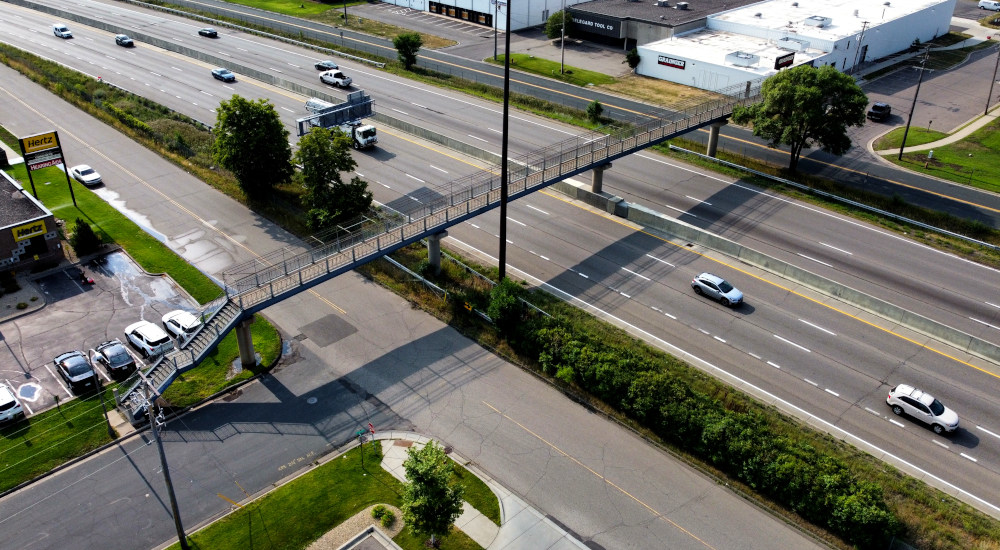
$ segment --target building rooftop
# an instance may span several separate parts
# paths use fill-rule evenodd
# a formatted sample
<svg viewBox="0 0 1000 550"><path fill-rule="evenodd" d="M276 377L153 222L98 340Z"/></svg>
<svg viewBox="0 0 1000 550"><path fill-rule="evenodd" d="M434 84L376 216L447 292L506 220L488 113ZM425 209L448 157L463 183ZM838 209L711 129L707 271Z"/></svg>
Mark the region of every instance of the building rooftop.
<svg viewBox="0 0 1000 550"><path fill-rule="evenodd" d="M697 31L647 44L645 47L657 52L679 56L687 59L720 65L738 66L750 73L767 76L775 72L774 67L776 59L792 53L791 49L781 47L773 40L709 29ZM799 65L825 55L823 51L807 47L794 52L794 64Z"/></svg>
<svg viewBox="0 0 1000 550"><path fill-rule="evenodd" d="M39 204L29 193L24 191L18 183L9 177L5 172L0 177L0 228L7 228L49 215L49 211Z"/></svg>
<svg viewBox="0 0 1000 550"><path fill-rule="evenodd" d="M762 35L768 31L790 35L799 34L820 39L833 40L856 35L862 31L863 27L871 28L899 18L939 6L943 10L951 4L939 0L882 0L871 2L856 0L771 0L738 7L713 15L711 19L721 24L729 23L759 28ZM713 27L713 22L709 22L709 27Z"/></svg>
<svg viewBox="0 0 1000 550"><path fill-rule="evenodd" d="M629 19L661 24L670 27L684 24L703 19L710 15L731 9L756 3L756 0L686 0L688 9L677 9L677 0L669 0L663 5L658 5L657 0L595 0L570 6L571 11L583 12L625 19Z"/></svg>

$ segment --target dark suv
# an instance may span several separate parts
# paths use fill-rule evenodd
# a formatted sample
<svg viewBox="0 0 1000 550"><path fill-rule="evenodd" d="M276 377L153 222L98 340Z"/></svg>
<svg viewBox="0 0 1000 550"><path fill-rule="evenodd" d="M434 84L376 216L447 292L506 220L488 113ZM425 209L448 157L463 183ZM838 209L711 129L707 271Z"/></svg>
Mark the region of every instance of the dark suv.
<svg viewBox="0 0 1000 550"><path fill-rule="evenodd" d="M885 121L891 116L891 106L885 103L878 102L878 103L873 104L867 113L867 118L874 121Z"/></svg>

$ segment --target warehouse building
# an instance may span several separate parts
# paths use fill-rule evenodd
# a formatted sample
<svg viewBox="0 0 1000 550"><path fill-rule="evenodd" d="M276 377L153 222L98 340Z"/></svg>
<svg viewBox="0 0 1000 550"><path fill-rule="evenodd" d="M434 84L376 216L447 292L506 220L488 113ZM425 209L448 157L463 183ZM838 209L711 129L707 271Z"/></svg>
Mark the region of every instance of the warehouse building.
<svg viewBox="0 0 1000 550"><path fill-rule="evenodd" d="M844 72L851 72L860 65L907 49L948 32L956 0L891 0L878 3L865 3L855 0L770 0L707 16L705 28L638 46L640 63L636 70L638 74L709 90L714 90L771 75L783 68L806 64L817 66L831 65Z"/></svg>

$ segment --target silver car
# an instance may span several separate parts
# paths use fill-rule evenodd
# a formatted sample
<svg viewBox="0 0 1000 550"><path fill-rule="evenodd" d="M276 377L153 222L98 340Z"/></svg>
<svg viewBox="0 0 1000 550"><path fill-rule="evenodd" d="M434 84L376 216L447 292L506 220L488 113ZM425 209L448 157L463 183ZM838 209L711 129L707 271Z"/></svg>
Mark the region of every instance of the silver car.
<svg viewBox="0 0 1000 550"><path fill-rule="evenodd" d="M734 287L724 279L716 275L705 272L698 275L692 280L691 285L696 294L709 296L726 306L736 307L743 302L743 293Z"/></svg>

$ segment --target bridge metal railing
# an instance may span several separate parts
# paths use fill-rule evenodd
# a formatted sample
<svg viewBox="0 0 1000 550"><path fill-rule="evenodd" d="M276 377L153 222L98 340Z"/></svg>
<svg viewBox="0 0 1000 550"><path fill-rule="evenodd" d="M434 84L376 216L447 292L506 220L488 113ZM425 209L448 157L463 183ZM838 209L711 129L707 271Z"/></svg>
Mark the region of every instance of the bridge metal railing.
<svg viewBox="0 0 1000 550"><path fill-rule="evenodd" d="M287 247L233 267L224 272L225 295L216 304L217 309L198 332L142 373L158 392L162 392L181 373L199 363L233 327L256 312L349 270L499 206L501 198L501 176L496 169L486 170L408 195L414 200L401 204L389 215L322 236L319 245L309 249ZM754 81L717 94L714 99L662 118L649 120L607 133L589 132L520 156L509 162L508 198L513 200L557 182L728 116L736 106L756 101L762 81ZM128 410L134 410L140 386L145 382L138 378L118 402Z"/></svg>

